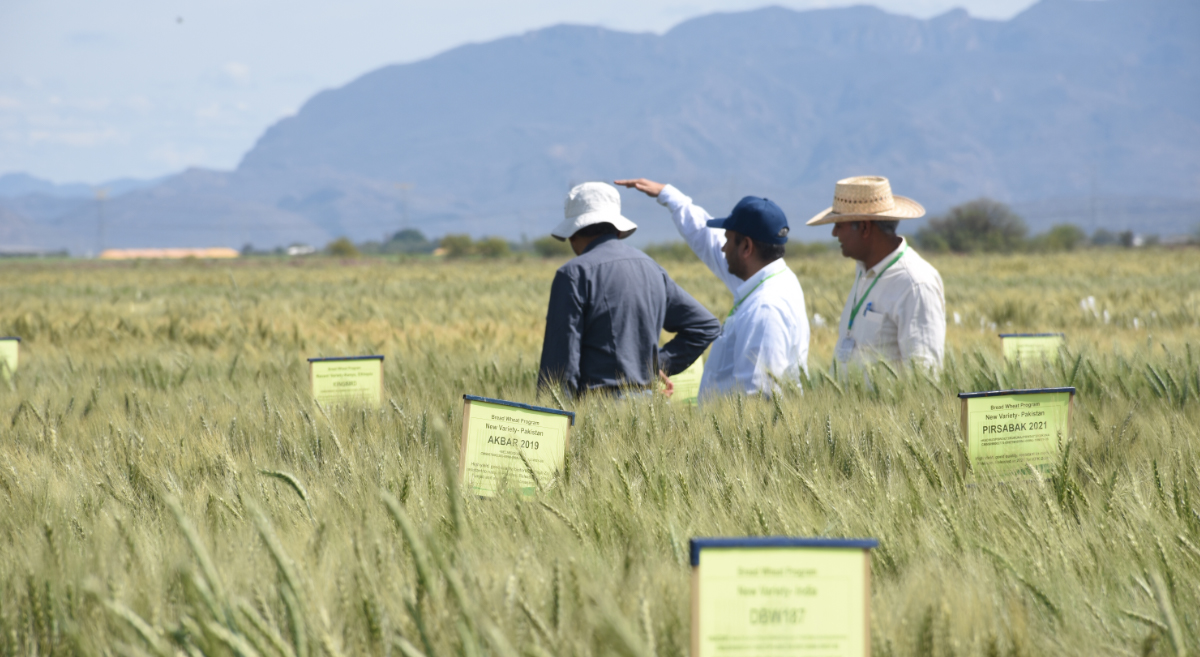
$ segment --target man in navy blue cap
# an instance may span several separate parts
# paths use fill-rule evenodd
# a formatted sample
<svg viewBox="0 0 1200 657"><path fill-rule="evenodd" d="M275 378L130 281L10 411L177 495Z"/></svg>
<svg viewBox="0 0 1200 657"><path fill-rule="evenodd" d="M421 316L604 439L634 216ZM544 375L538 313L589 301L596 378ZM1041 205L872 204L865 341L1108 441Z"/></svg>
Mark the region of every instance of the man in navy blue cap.
<svg viewBox="0 0 1200 657"><path fill-rule="evenodd" d="M733 302L719 338L713 343L700 386L700 402L715 396L734 392L769 395L776 387L776 381L791 381L799 385L800 370L807 372L807 357L810 334L801 284L783 260L789 229L784 211L768 199L749 196L743 198L727 218L715 219L676 188L645 179L615 180L620 185L642 191L670 209L677 229L698 257L723 281L733 294Z"/></svg>

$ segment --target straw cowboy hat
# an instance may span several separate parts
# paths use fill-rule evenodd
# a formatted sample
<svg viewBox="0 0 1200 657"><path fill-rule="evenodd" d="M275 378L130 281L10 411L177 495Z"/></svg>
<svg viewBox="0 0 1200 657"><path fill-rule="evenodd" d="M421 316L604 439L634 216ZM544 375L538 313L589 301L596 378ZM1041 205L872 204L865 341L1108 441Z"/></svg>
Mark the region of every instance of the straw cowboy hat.
<svg viewBox="0 0 1200 657"><path fill-rule="evenodd" d="M570 190L565 201L565 219L552 230L551 235L560 240L569 239L573 234L586 226L603 223L611 223L619 232L619 237L623 239L629 236L637 229L637 225L621 215L621 203L620 196L616 188L608 184L600 182L588 182L576 186Z"/></svg>
<svg viewBox="0 0 1200 657"><path fill-rule="evenodd" d="M808 221L805 225L814 226L845 222L868 220L888 221L923 217L925 213L923 206L914 200L905 197L893 195L887 178L876 176L858 176L840 180L836 183L833 205Z"/></svg>

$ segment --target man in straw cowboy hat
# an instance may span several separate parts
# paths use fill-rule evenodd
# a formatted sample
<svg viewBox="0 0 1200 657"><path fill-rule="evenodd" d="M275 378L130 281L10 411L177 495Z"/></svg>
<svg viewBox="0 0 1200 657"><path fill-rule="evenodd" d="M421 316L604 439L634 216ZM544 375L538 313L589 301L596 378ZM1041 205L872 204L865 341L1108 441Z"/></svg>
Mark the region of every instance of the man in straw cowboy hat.
<svg viewBox="0 0 1200 657"><path fill-rule="evenodd" d="M806 222L810 226L833 224L832 234L840 242L842 254L857 261L857 274L839 322L839 337L834 356L843 364L865 364L879 359L902 364L912 362L931 369L940 369L943 360L946 323L943 285L939 272L913 250L904 238L896 234L899 220L922 217L926 210L916 201L893 194L886 177L860 176L841 180L836 183L833 205Z"/></svg>
<svg viewBox="0 0 1200 657"><path fill-rule="evenodd" d="M728 218L715 219L676 188L645 179L615 180L620 185L640 190L670 209L678 231L697 255L726 285L733 294L733 305L725 321L721 336L714 343L702 377L699 394L701 401L714 395L731 392L771 394L777 380L789 380L799 384L800 370L807 372L809 329L802 286L783 259L789 228L783 211L768 199L748 196L739 201Z"/></svg>
<svg viewBox="0 0 1200 657"><path fill-rule="evenodd" d="M653 259L622 241L638 227L621 213L619 192L606 183L592 182L574 186L565 199L565 218L551 233L556 239L568 241L577 256L558 270L552 285L537 388L561 384L573 395L605 389L623 395L631 388L649 389L657 376L665 379L686 369L719 334L720 324L712 314L679 287ZM677 334L664 347L658 347L663 329Z"/></svg>

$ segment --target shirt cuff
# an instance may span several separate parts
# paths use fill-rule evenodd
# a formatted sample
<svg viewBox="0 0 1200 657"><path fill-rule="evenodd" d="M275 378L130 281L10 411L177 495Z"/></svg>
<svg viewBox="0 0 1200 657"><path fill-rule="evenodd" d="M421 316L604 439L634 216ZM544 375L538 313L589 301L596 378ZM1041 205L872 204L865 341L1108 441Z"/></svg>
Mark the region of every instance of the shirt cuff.
<svg viewBox="0 0 1200 657"><path fill-rule="evenodd" d="M673 211L677 210L679 207L687 205L691 203L692 199L681 192L671 184L667 184L660 192L656 199L658 203L667 207Z"/></svg>

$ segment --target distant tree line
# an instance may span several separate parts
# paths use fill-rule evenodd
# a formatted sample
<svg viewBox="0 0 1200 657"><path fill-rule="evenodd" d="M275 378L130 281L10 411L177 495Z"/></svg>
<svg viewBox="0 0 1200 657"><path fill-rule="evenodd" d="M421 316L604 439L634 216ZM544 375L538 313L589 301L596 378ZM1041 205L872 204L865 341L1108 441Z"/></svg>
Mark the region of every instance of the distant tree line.
<svg viewBox="0 0 1200 657"><path fill-rule="evenodd" d="M1115 232L1099 228L1090 237L1080 228L1071 224L1057 224L1042 233L1031 235L1024 219L1004 204L985 197L953 207L944 214L932 218L910 239L925 252L976 253L1058 252L1090 247L1126 247L1153 246L1161 242L1156 235L1140 236L1131 231ZM436 240L428 239L419 229L399 230L383 241L369 241L357 244L344 236L332 241L320 250L301 245L261 252L248 243L242 250L243 255L304 255L317 252L336 257L357 257L365 255L436 255L451 258L500 258L512 255L530 255L545 258L567 258L573 255L570 244L547 235L531 241L523 237L519 243L492 236L476 239L467 234L448 234ZM683 241L647 245L643 250L658 261L681 261L696 258L690 249ZM787 257L814 255L836 250L836 242L792 242L787 245ZM1200 224L1189 242L1200 245Z"/></svg>
<svg viewBox="0 0 1200 657"><path fill-rule="evenodd" d="M927 252L980 253L1047 252L1070 251L1087 246L1119 246L1123 247L1150 246L1160 243L1157 236L1139 236L1131 231L1115 233L1102 229L1096 230L1090 238L1081 228L1072 224L1057 224L1045 232L1030 236L1025 220L1004 204L985 197L953 207L943 215L930 219L914 236L914 242Z"/></svg>
<svg viewBox="0 0 1200 657"><path fill-rule="evenodd" d="M436 240L430 240L418 229L404 229L394 234L385 241L369 241L356 245L347 238L343 237L329 243L323 250L325 254L338 257L354 257L362 255L421 254L459 258L470 257L499 258L512 255L529 254L545 257L573 256L569 243L547 236L531 241L511 242L500 237L490 236L476 239L467 234L448 234Z"/></svg>

